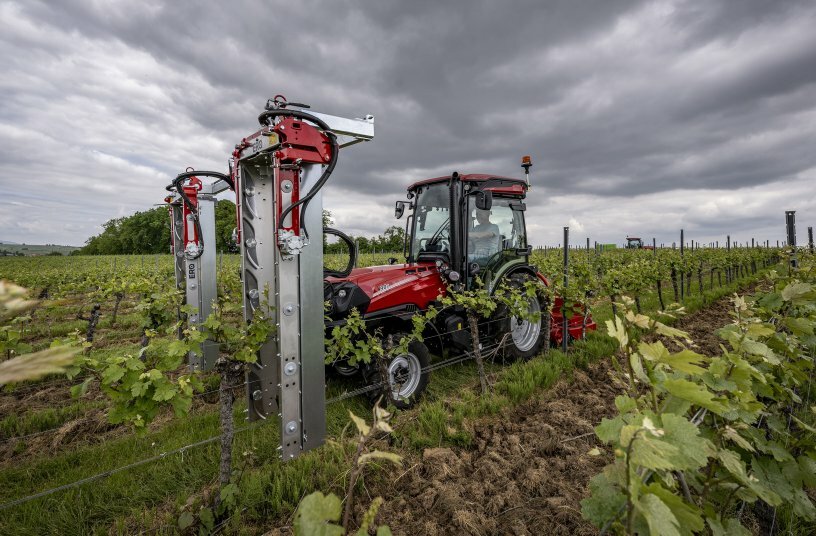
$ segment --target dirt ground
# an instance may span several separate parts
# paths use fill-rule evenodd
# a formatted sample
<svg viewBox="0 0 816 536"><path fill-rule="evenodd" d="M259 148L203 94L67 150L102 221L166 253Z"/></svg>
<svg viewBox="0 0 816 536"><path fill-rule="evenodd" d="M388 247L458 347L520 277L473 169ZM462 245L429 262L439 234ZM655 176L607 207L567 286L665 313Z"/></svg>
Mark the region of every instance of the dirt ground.
<svg viewBox="0 0 816 536"><path fill-rule="evenodd" d="M589 479L611 461L608 456L591 456L586 453L596 444L592 427L614 411L614 396L619 393L611 386L608 364L600 363L585 371L576 371L572 382L562 381L543 395L487 421L474 425L474 450L440 448L426 449L420 459L406 459L406 472L395 475L396 481L385 482L369 491L387 498L378 518L381 523L389 524L395 534L414 535L470 534L475 535L500 534L530 535L537 534L568 535L597 533L592 525L580 518L580 501L586 496Z"/></svg>

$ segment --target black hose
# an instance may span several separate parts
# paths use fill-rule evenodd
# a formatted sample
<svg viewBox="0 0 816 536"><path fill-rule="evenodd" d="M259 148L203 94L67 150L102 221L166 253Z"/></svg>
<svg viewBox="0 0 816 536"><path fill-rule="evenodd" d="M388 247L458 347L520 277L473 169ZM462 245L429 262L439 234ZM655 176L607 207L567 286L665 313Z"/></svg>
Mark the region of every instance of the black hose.
<svg viewBox="0 0 816 536"><path fill-rule="evenodd" d="M349 246L349 261L347 267L343 271L329 270L324 267L323 272L324 277L330 277L345 278L350 274L356 264L357 252L354 241L346 234L334 228L324 227L323 229L323 233L337 236Z"/></svg>
<svg viewBox="0 0 816 536"><path fill-rule="evenodd" d="M181 183L185 180L192 177L203 176L215 177L226 182L234 192L235 188L234 183L228 175L219 172L211 171L187 171L176 176L172 183L166 187L166 191L176 191L190 211L193 217L193 221L200 244L199 252L194 256L188 257L192 260L200 258L204 251L204 238L198 217L196 208L184 192Z"/></svg>
<svg viewBox="0 0 816 536"><path fill-rule="evenodd" d="M331 155L330 160L323 172L320 178L308 194L282 211L278 221L278 230L283 226L283 222L287 215L296 207L304 205L300 212L300 226L303 230L306 237L308 238L308 232L303 225L305 212L309 202L325 184L335 167L338 159L339 151L339 147L336 136L330 129L327 123L316 117L306 112L300 110L276 109L263 111L258 118L259 123L263 126L267 126L270 119L277 117L292 117L302 119L313 123L323 130L325 135L329 138L331 145Z"/></svg>

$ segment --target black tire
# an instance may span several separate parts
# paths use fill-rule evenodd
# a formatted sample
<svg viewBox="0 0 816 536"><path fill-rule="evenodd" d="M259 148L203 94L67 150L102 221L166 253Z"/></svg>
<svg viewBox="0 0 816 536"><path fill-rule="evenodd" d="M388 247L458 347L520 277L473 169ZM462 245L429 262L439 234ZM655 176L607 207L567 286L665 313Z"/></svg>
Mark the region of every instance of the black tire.
<svg viewBox="0 0 816 536"><path fill-rule="evenodd" d="M500 319L496 343L504 339L504 352L512 358L527 361L540 353L545 339L545 335L543 313L539 315L539 322L533 323L524 321L520 324L514 316L508 316L509 312L507 307L503 305L497 309L496 314ZM509 276L509 287L522 289L527 281L534 281L534 276L526 273L517 273ZM544 302L541 295L537 295L536 298L531 299L529 305L531 310L540 312L544 311Z"/></svg>
<svg viewBox="0 0 816 536"><path fill-rule="evenodd" d="M389 383L381 388L369 392L370 399L374 402L382 396L384 405L392 404L399 409L407 409L413 406L419 399L427 387L430 379L430 371L423 372L430 364L430 353L424 342L414 341L409 344L407 353L393 356L384 364L389 378ZM376 384L381 382L380 370L376 363L372 363L366 376L367 384ZM393 341L399 341L406 334L398 333L393 336Z"/></svg>

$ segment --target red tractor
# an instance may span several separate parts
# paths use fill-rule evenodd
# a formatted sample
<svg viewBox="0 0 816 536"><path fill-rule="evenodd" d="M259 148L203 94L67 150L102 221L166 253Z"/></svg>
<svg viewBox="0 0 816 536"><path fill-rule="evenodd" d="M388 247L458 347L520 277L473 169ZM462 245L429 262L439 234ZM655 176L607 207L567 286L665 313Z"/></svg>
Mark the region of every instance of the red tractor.
<svg viewBox="0 0 816 536"><path fill-rule="evenodd" d="M380 329L383 335L400 335L411 331L411 317L433 305L441 311L426 328L424 342L412 342L406 354L391 357L386 367L392 400L408 407L428 385L431 356L467 352L472 349L471 333L467 330L466 312L460 308L440 308L439 299L447 293L471 289L480 281L492 294L503 282L520 287L528 280L548 281L530 262L532 248L528 244L524 216L528 181L489 174L454 174L420 181L408 187L408 201L397 201L395 215L399 220L408 208L406 226L405 263L361 268L327 274L324 283L324 297L329 306L327 330L344 321L353 308L357 308L369 329ZM484 347L506 340L506 354L528 360L539 353L545 340L544 321L533 323L504 314L479 329ZM568 324L569 337L579 339L588 330L595 330L596 324L576 308L572 308ZM561 343L563 335L562 299L558 298L553 302L549 338L552 343ZM335 362L334 369L345 377L360 372L370 382L380 377L374 367ZM529 311L542 310L541 297L529 300ZM335 230L325 230L346 240L353 251L351 240Z"/></svg>
<svg viewBox="0 0 816 536"><path fill-rule="evenodd" d="M653 250L655 247L648 245L644 245L642 239L638 237L631 237L627 236L626 239L627 240L626 249L638 249Z"/></svg>

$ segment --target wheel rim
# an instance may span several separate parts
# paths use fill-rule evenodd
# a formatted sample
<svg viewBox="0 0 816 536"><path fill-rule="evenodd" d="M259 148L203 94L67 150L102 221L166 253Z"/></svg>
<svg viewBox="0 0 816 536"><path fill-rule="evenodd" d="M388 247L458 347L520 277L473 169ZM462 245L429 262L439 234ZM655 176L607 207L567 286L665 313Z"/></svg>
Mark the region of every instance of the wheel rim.
<svg viewBox="0 0 816 536"><path fill-rule="evenodd" d="M400 355L392 359L388 366L388 378L391 389L392 395L395 399L406 399L413 395L419 385L421 373L421 368L419 360L413 353L408 352Z"/></svg>
<svg viewBox="0 0 816 536"><path fill-rule="evenodd" d="M541 322L530 322L526 320L521 321L515 316L511 316L510 321L510 329L513 342L515 346L519 351L526 352L534 347L540 335L541 329ZM540 312L540 306L537 298L533 298L528 301L528 314L533 315Z"/></svg>

